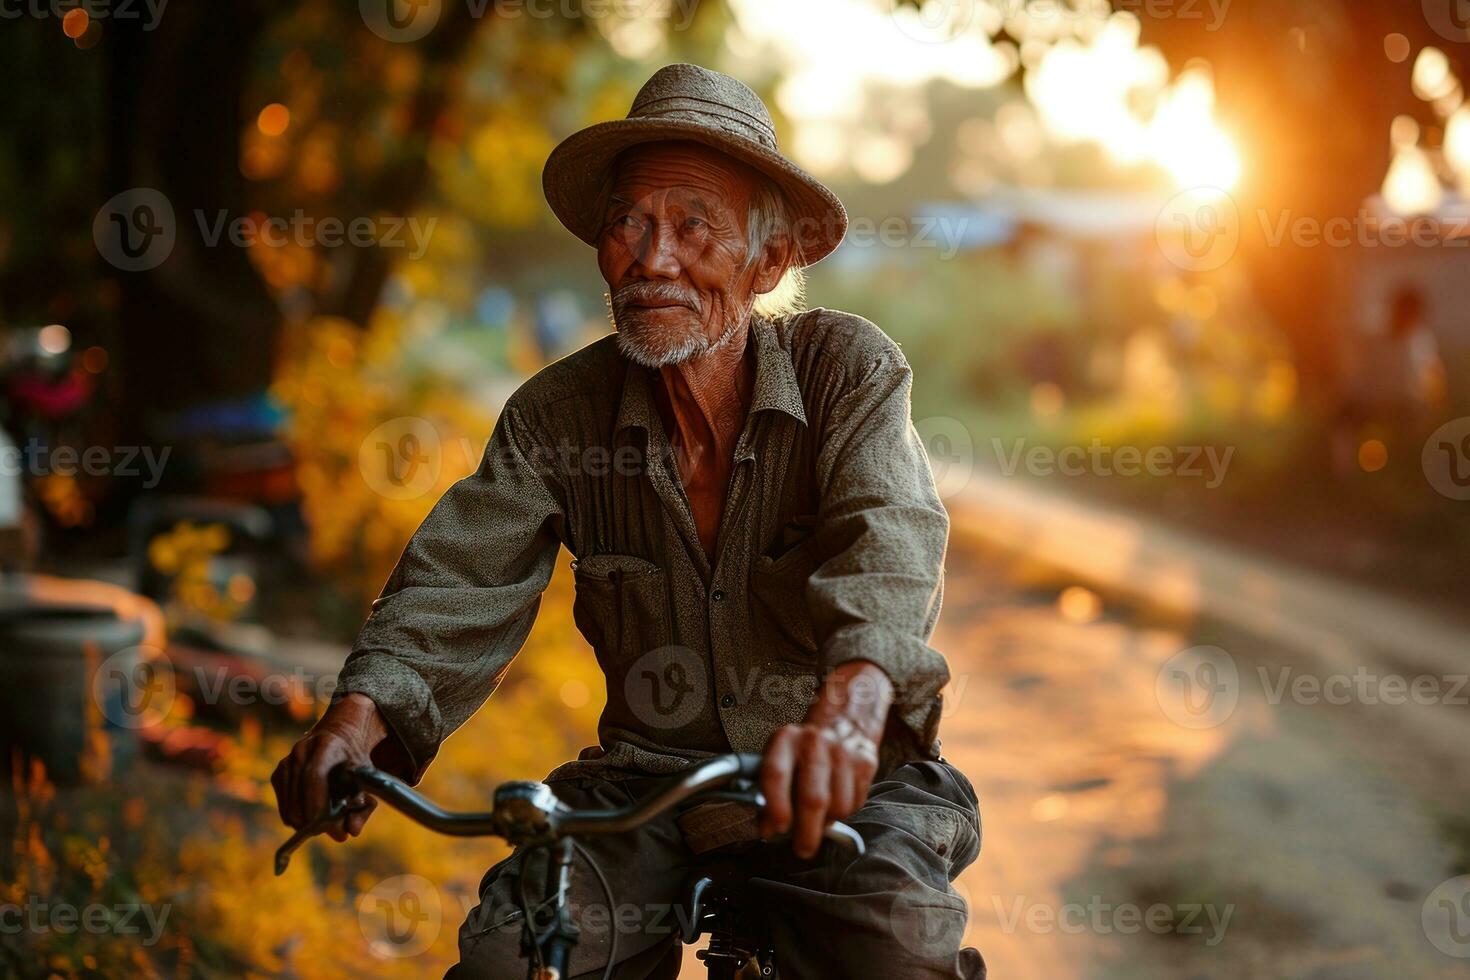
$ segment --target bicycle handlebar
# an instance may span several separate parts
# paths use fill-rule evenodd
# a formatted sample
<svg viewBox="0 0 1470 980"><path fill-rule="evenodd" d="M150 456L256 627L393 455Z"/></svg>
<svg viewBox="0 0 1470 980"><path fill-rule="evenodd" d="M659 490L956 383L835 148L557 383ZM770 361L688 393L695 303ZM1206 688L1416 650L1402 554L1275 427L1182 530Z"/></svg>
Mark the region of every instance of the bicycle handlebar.
<svg viewBox="0 0 1470 980"><path fill-rule="evenodd" d="M570 810L558 814L552 819L560 837L604 833L620 833L633 830L686 799L703 791L721 787L736 779L754 779L760 774L761 756L754 754L729 754L715 757L670 777L662 789L627 807L608 810Z"/></svg>
<svg viewBox="0 0 1470 980"><path fill-rule="evenodd" d="M329 785L334 799L345 799L363 792L370 793L425 827L448 836L497 836L494 811L457 813L446 811L398 778L370 766L349 768L344 765L337 768L329 775Z"/></svg>
<svg viewBox="0 0 1470 980"><path fill-rule="evenodd" d="M327 829L349 811L351 797L367 791L427 828L449 836L500 836L513 845L546 844L569 837L629 832L696 794L728 785L735 780L755 780L762 764L760 755L746 753L715 756L668 778L660 789L628 807L598 810L574 810L562 803L545 783L521 781L503 783L495 792L492 812L455 813L444 810L399 779L370 766L350 768L342 764L329 774L329 808L318 820L297 831L276 853L276 875L283 874L295 849L308 838ZM825 836L863 853L863 840L854 829L840 822L829 823ZM735 798L759 807L765 803L759 792L753 788Z"/></svg>

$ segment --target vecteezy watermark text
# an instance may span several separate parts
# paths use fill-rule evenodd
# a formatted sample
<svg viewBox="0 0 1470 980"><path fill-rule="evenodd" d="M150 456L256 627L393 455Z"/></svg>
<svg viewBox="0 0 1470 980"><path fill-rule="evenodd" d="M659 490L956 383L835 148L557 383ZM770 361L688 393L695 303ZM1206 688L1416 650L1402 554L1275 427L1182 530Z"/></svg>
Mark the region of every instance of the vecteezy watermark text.
<svg viewBox="0 0 1470 980"><path fill-rule="evenodd" d="M1253 670L1263 701L1273 709L1282 705L1394 707L1409 706L1470 706L1470 674L1405 674L1375 670L1363 664L1352 670L1323 673L1300 670L1290 665L1275 667L1259 665ZM1194 729L1214 728L1230 719L1239 703L1248 673L1241 671L1232 655L1217 646L1197 646L1180 651L1162 665L1156 677L1156 696L1162 712L1179 726Z"/></svg>
<svg viewBox="0 0 1470 980"><path fill-rule="evenodd" d="M416 260L424 254L438 219L434 216L424 220L410 216L357 217L346 221L335 217L316 218L298 209L288 217L230 216L226 209L219 209L210 216L200 208L194 212L202 239L208 247L217 247L223 238L236 247L245 248L255 240L274 248L291 244L303 247L337 248L345 244L356 247L411 248L408 258Z"/></svg>
<svg viewBox="0 0 1470 980"><path fill-rule="evenodd" d="M1360 665L1353 673L1335 673L1324 676L1296 671L1288 665L1272 671L1262 665L1257 670L1267 702L1274 706L1288 700L1299 705L1325 704L1338 706L1351 704L1400 706L1410 704L1422 706L1437 705L1467 706L1470 701L1470 675L1439 675L1422 674L1411 676L1393 673L1379 673Z"/></svg>
<svg viewBox="0 0 1470 980"><path fill-rule="evenodd" d="M945 43L966 34L984 32L994 36L1000 26L1021 16L1027 23L1049 25L1062 24L1066 30L1077 31L1080 25L1096 23L1114 10L1128 12L1142 20L1200 21L1206 33L1218 31L1223 25L1233 0L1112 0L1112 4L1079 2L1075 0L897 0L890 0L893 20L904 35L925 43Z"/></svg>
<svg viewBox="0 0 1470 980"><path fill-rule="evenodd" d="M226 209L208 210L196 207L192 213L202 247L213 248L227 245L243 249L258 244L275 248L291 245L306 248L370 247L407 250L409 259L420 259L425 253L439 219L383 215L351 217L315 216L298 209L284 216L233 215ZM124 271L136 272L157 268L172 254L180 233L180 222L168 197L154 188L137 187L119 192L102 205L93 219L93 239L100 255L113 266Z"/></svg>
<svg viewBox="0 0 1470 980"><path fill-rule="evenodd" d="M160 481L173 447L165 446L156 451L152 446L92 446L81 448L70 446L48 447L32 436L23 447L11 446L0 447L0 476L12 477L24 474L35 477L53 475L66 477L81 474L94 477L130 477L146 476L142 484L144 489L153 489Z"/></svg>
<svg viewBox="0 0 1470 980"><path fill-rule="evenodd" d="M1169 262L1186 271L1205 272L1221 269L1235 257L1253 219L1259 234L1254 240L1269 249L1470 249L1470 217L1409 216L1381 215L1362 208L1351 214L1320 216L1299 213L1289 208L1277 210L1259 209L1244 216L1233 198L1220 188L1202 187L1184 190L1169 200L1157 216L1155 232L1160 251Z"/></svg>
<svg viewBox="0 0 1470 980"><path fill-rule="evenodd" d="M90 20L99 21L111 20L118 21L142 20L142 30L149 31L157 29L169 0L0 0L0 19L10 20L25 18L44 19L48 18L61 19L74 10L82 9Z"/></svg>
<svg viewBox="0 0 1470 980"><path fill-rule="evenodd" d="M1033 476L1139 476L1203 478L1208 489L1217 489L1224 481L1235 447L1193 446L1161 446L1142 447L1130 445L1111 446L1094 437L1087 446L1073 445L1057 448L1045 445L1028 445L1026 438L1016 439L1009 448L1001 438L993 438L992 447L1002 474L1009 477L1022 470Z"/></svg>
<svg viewBox="0 0 1470 980"><path fill-rule="evenodd" d="M365 25L383 40L396 43L411 43L426 37L439 22L446 6L462 1L469 17L476 20L491 16L508 19L559 20L592 20L615 19L629 21L650 20L663 22L671 31L684 31L692 25L701 0L359 0L359 13Z"/></svg>
<svg viewBox="0 0 1470 980"><path fill-rule="evenodd" d="M182 683L192 685L194 702L207 705L264 705L280 707L300 702L324 703L330 699L338 686L335 673L312 673L299 666L285 672L274 672L258 676L240 673L221 665L181 665L173 663L163 651L150 647L129 647L112 654L100 663L92 678L92 696L106 721L120 728L135 729L145 726L154 718L169 714Z"/></svg>
<svg viewBox="0 0 1470 980"><path fill-rule="evenodd" d="M145 903L90 904L79 906L64 902L47 902L36 896L28 896L23 903L0 903L0 934L7 935L56 933L73 934L79 931L97 935L143 935L142 945L150 947L159 942L171 909L170 905L155 906Z"/></svg>
<svg viewBox="0 0 1470 980"><path fill-rule="evenodd" d="M992 896L992 908L1003 931L1013 933L1022 930L1038 934L1055 932L1129 935L1144 932L1159 935L1202 936L1207 947L1214 947L1223 940L1235 907L1232 903L1220 906L1209 903L1154 903L1144 906L1129 902L1111 902L1096 894L1087 901L1058 904L1028 902L1022 895L1007 903L999 896Z"/></svg>
<svg viewBox="0 0 1470 980"><path fill-rule="evenodd" d="M844 248L932 249L939 260L948 261L958 254L970 223L967 218L953 218L933 215L909 217L892 215L882 218L853 215L843 242Z"/></svg>

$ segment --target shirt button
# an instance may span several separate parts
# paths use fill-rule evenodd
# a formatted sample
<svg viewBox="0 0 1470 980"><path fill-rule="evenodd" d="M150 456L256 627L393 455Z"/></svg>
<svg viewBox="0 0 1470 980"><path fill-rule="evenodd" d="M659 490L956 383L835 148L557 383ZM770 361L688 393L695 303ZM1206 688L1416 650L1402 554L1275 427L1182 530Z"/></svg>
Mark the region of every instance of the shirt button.
<svg viewBox="0 0 1470 980"><path fill-rule="evenodd" d="M711 595L712 600L717 601L722 601L726 595L724 591L720 589L715 589Z"/></svg>
<svg viewBox="0 0 1470 980"><path fill-rule="evenodd" d="M736 702L736 698L733 694L727 693L721 697L720 702L721 707L729 709L734 706Z"/></svg>

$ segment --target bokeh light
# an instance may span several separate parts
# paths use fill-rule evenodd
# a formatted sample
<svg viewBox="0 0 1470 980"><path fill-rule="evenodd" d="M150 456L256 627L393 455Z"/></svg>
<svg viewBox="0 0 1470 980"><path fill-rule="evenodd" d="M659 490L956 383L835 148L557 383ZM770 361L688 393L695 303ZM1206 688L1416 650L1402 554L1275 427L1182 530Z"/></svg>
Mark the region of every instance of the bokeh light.
<svg viewBox="0 0 1470 980"><path fill-rule="evenodd" d="M257 117L257 127L264 136L277 137L283 134L290 124L290 110L284 105L278 102L269 104L261 109Z"/></svg>
<svg viewBox="0 0 1470 980"><path fill-rule="evenodd" d="M65 36L74 40L80 38L86 33L91 22L90 16L86 8L78 7L66 12L62 19L62 29Z"/></svg>
<svg viewBox="0 0 1470 980"><path fill-rule="evenodd" d="M71 346L71 334L68 328L61 324L51 324L41 328L38 334L38 345L46 354L57 355L64 354Z"/></svg>

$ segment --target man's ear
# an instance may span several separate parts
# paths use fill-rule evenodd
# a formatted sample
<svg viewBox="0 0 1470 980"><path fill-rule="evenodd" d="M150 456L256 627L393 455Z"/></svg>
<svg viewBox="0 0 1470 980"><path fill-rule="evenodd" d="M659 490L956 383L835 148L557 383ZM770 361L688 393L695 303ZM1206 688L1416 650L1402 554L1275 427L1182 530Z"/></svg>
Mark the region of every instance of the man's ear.
<svg viewBox="0 0 1470 980"><path fill-rule="evenodd" d="M791 240L786 236L773 236L766 244L756 262L752 287L755 294L766 294L777 286L785 272L789 268L792 245Z"/></svg>

